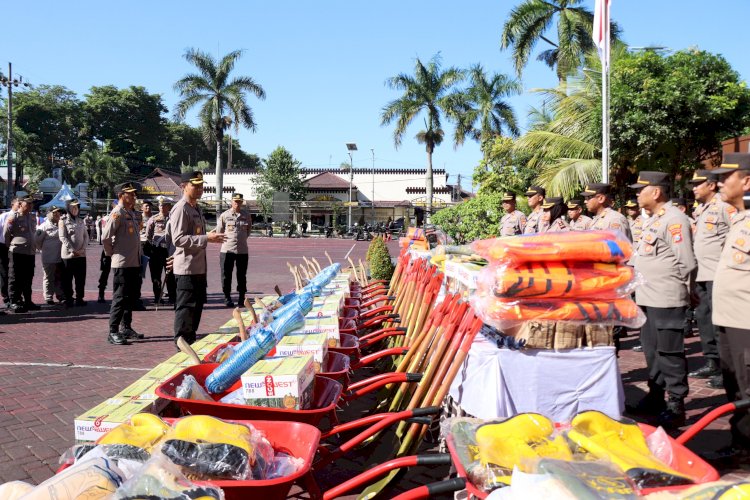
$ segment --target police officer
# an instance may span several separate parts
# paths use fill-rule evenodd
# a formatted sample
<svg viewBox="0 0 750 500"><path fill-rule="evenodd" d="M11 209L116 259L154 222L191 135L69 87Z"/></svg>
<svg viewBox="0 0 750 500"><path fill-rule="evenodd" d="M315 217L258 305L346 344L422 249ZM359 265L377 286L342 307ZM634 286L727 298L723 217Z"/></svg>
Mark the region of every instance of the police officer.
<svg viewBox="0 0 750 500"><path fill-rule="evenodd" d="M165 269L168 252L167 229L169 213L173 205L172 199L160 197L158 206L159 212L151 217L146 224L146 238L150 248L151 253L149 264L155 303L162 303L166 302L162 298L162 274ZM174 304L176 293L176 287L173 273L167 273L165 277L168 299L168 303Z"/></svg>
<svg viewBox="0 0 750 500"><path fill-rule="evenodd" d="M60 220L61 210L59 207L52 207L47 211L47 216L45 221L37 227L35 238L36 249L41 251L41 258L43 270L43 295L48 305L55 305L54 297L57 297L58 301L62 303L65 297L62 284L63 266L61 255L62 243L59 237L59 231L58 224Z"/></svg>
<svg viewBox="0 0 750 500"><path fill-rule="evenodd" d="M84 296L86 272L86 250L89 240L89 234L84 219L80 217L80 202L76 199L66 201L66 213L58 223L58 235L62 244L61 253L63 264L63 288L65 295L66 307L79 306L86 306ZM73 282L75 278L75 303L73 296Z"/></svg>
<svg viewBox="0 0 750 500"><path fill-rule="evenodd" d="M646 314L646 321L641 330L641 342L647 363L649 393L630 411L658 414L658 424L666 428L683 426L685 419L684 400L688 393L687 372L687 362L684 348L683 323L690 298L690 277L696 266L692 245L692 231L687 216L669 202L668 191L670 183L667 173L651 171L642 171L632 188L638 190L638 204L651 216L644 224L643 235L632 261L636 269L645 279L645 283L636 289L636 302ZM665 392L669 395L666 404L664 400Z"/></svg>
<svg viewBox="0 0 750 500"><path fill-rule="evenodd" d="M718 340L725 391L730 401L749 398L750 371L750 326L747 310L750 299L750 218L750 211L742 198L750 193L750 153L726 153L721 167L713 172L721 176L719 183L722 200L731 205L738 211L732 218L731 226L718 262L714 279L712 310L713 324L718 327ZM750 414L746 412L735 412L730 419L733 446L743 448L746 457L750 444Z"/></svg>
<svg viewBox="0 0 750 500"><path fill-rule="evenodd" d="M547 191L541 186L532 185L526 192L527 200L529 206L532 211L530 213L527 217L527 221L524 230L524 234L533 234L539 232L539 223L543 210L542 205Z"/></svg>
<svg viewBox="0 0 750 500"><path fill-rule="evenodd" d="M504 193L502 200L502 207L505 213L500 222L500 236L511 236L523 234L527 221L526 216L520 211L516 209L516 195L512 192L508 191Z"/></svg>
<svg viewBox="0 0 750 500"><path fill-rule="evenodd" d="M567 213L570 220L569 224L570 230L577 231L581 231L590 229L593 222L591 218L583 214L583 201L579 199L571 199L567 205Z"/></svg>
<svg viewBox="0 0 750 500"><path fill-rule="evenodd" d="M582 193L587 209L594 216L593 218L590 229L595 230L607 230L620 231L632 242L632 237L628 222L624 216L611 208L613 200L611 194L611 185L604 183L592 183L587 185L586 188Z"/></svg>
<svg viewBox="0 0 750 500"><path fill-rule="evenodd" d="M9 294L11 302L10 309L16 313L22 313L31 310L37 310L41 308L32 302L32 285L35 263L35 244L34 240L36 228L36 218L31 212L33 200L32 196L21 197L18 210L9 217L6 223L6 242L9 254Z"/></svg>
<svg viewBox="0 0 750 500"><path fill-rule="evenodd" d="M638 204L637 199L631 198L624 205L634 245L637 245L641 238L643 229L643 219Z"/></svg>
<svg viewBox="0 0 750 500"><path fill-rule="evenodd" d="M566 232L570 231L569 225L564 218L567 208L562 197L546 197L542 205L543 212L539 224L539 233L550 232Z"/></svg>
<svg viewBox="0 0 750 500"><path fill-rule="evenodd" d="M8 288L9 284L9 263L8 246L6 243L6 229L8 219L18 210L20 203L18 197L13 197L10 201L10 210L0 214L0 291L6 308L10 308L11 304Z"/></svg>
<svg viewBox="0 0 750 500"><path fill-rule="evenodd" d="M141 282L141 250L138 219L134 210L135 204L135 193L140 187L137 183L127 182L114 187L118 194L118 203L111 213L102 235L105 253L111 257L111 266L114 271L113 284L113 295L110 311L108 342L118 345L127 345L127 338L144 338L132 329L132 313Z"/></svg>
<svg viewBox="0 0 750 500"><path fill-rule="evenodd" d="M220 267L222 279L222 287L227 307L233 308L234 304L231 298L232 273L235 266L237 270L237 289L239 296L238 304L243 304L245 299L248 261L248 245L247 240L250 234L250 215L243 208L244 201L242 193L235 193L232 198L231 208L226 211L219 216L215 232L220 234L224 234L226 238L220 249Z"/></svg>
<svg viewBox="0 0 750 500"><path fill-rule="evenodd" d="M690 378L718 378L713 380L713 385L721 385L719 355L716 331L711 319L712 313L713 279L724 242L731 225L731 217L737 211L734 207L721 200L721 196L718 192L718 176L710 170L697 170L690 181L698 206L694 213L696 218L694 229L694 251L698 266L694 290L699 302L695 310L695 315L701 340L701 346L706 365L688 374Z"/></svg>
<svg viewBox="0 0 750 500"><path fill-rule="evenodd" d="M225 235L213 232L207 233L205 219L197 201L202 197L204 179L201 171L183 172L180 179L184 195L175 205L170 212L168 224L168 236L175 248L172 267L175 276L177 288L174 328L175 341L180 336L190 343L195 341L206 297L207 282L206 250L208 243L224 243Z"/></svg>

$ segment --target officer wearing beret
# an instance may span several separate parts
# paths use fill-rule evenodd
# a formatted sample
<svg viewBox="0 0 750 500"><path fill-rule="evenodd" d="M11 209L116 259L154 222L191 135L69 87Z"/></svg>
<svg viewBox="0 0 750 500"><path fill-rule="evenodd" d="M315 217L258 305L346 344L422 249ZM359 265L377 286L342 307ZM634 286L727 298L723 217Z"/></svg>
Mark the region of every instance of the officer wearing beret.
<svg viewBox="0 0 750 500"><path fill-rule="evenodd" d="M695 211L694 240L694 251L698 265L694 291L700 302L694 311L701 340L701 345L706 365L688 374L690 378L713 378L713 385L721 385L721 374L717 341L717 333L711 319L712 313L713 280L723 245L731 225L731 218L737 211L733 206L723 201L718 191L718 175L709 170L697 170L690 181L696 200L699 204Z"/></svg>
<svg viewBox="0 0 750 500"><path fill-rule="evenodd" d="M658 423L667 429L684 425L685 417L684 400L688 393L687 364L684 348L683 324L690 297L690 277L697 265L692 246L692 231L687 216L669 202L668 191L670 184L668 174L654 171L642 171L632 188L638 190L638 204L651 216L644 224L643 235L632 261L636 270L644 276L645 283L636 289L636 302L645 313L646 321L641 330L641 342L647 363L649 393L630 411L658 414ZM665 392L669 395L666 404L664 400Z"/></svg>
<svg viewBox="0 0 750 500"><path fill-rule="evenodd" d="M583 214L583 201L580 199L571 199L567 205L570 230L577 231L589 230L593 221L591 218Z"/></svg>
<svg viewBox="0 0 750 500"><path fill-rule="evenodd" d="M32 285L35 263L35 243L36 219L31 212L33 201L31 195L19 199L20 203L18 210L8 217L5 229L6 241L9 257L9 292L11 303L10 310L16 313L22 313L31 310L37 310L41 308L32 302Z"/></svg>
<svg viewBox="0 0 750 500"><path fill-rule="evenodd" d="M529 207L532 209L531 213L528 215L526 225L524 229L524 234L533 234L539 232L539 223L543 210L542 205L547 192L544 188L540 186L533 185L527 190L526 194Z"/></svg>
<svg viewBox="0 0 750 500"><path fill-rule="evenodd" d="M233 270L236 264L237 274L237 290L239 294L238 304L244 304L247 287L246 283L248 260L248 245L247 240L250 234L250 215L242 209L244 201L242 193L235 193L232 198L232 207L220 215L217 222L216 233L225 234L226 239L220 249L220 264L222 279L222 289L224 294L226 306L233 308L234 304L231 298L231 287Z"/></svg>
<svg viewBox="0 0 750 500"><path fill-rule="evenodd" d="M611 194L611 185L604 183L589 183L582 193L588 211L594 216L591 225L590 229L595 230L607 230L620 231L632 242L632 237L629 224L624 216L611 208L613 200Z"/></svg>
<svg viewBox="0 0 750 500"><path fill-rule="evenodd" d="M140 187L137 183L127 182L114 187L118 197L118 203L110 214L102 235L105 254L111 257L111 266L114 271L113 284L113 295L110 312L108 342L117 345L127 345L127 338L142 338L143 336L132 329L132 314L141 283L141 260L142 252L139 234L139 225L135 210L135 194Z"/></svg>
<svg viewBox="0 0 750 500"><path fill-rule="evenodd" d="M562 197L547 197L542 204L543 213L539 222L539 233L550 232L567 232L571 230L564 218L567 208Z"/></svg>
<svg viewBox="0 0 750 500"><path fill-rule="evenodd" d="M744 196L750 195L750 153L726 153L721 167L713 172L720 175L719 185L722 200L734 207L738 212L732 216L730 229L721 252L714 277L712 312L713 324L718 327L718 339L725 390L730 401L750 398L750 373L750 324L747 311L750 299L750 211L744 201ZM737 412L729 419L734 446L743 448L746 454L750 444L750 413Z"/></svg>
<svg viewBox="0 0 750 500"><path fill-rule="evenodd" d="M524 229L527 223L527 218L522 212L516 209L516 197L515 193L509 191L504 193L502 200L502 207L505 213L500 222L500 236L510 236L519 235L524 233Z"/></svg>
<svg viewBox="0 0 750 500"><path fill-rule="evenodd" d="M189 343L195 342L207 294L207 275L206 250L208 243L224 243L225 235L214 232L206 232L206 222L198 202L203 193L203 176L201 171L182 172L181 179L183 196L175 205L170 212L168 224L168 237L175 248L173 259L173 272L175 276L177 291L175 309L174 334L175 338L182 337Z"/></svg>
<svg viewBox="0 0 750 500"><path fill-rule="evenodd" d="M160 197L158 207L158 213L150 217L146 225L146 240L151 253L149 263L150 273L151 277L155 303L164 303L162 296L162 273L164 272L168 255L167 226L168 225L169 213L173 205L172 199ZM176 287L174 273L167 273L165 277L168 298L168 302L174 304L176 293Z"/></svg>
<svg viewBox="0 0 750 500"><path fill-rule="evenodd" d="M62 243L61 255L63 264L63 288L67 307L78 306L85 306L86 302L84 299L86 271L86 250L89 240L89 234L84 220L80 215L80 202L76 199L66 201L67 213L61 218L58 224L59 238ZM75 303L73 293L73 283L75 279Z"/></svg>
<svg viewBox="0 0 750 500"><path fill-rule="evenodd" d="M636 198L631 198L626 202L624 206L626 213L628 222L633 240L633 244L636 245L640 241L642 234L644 221Z"/></svg>

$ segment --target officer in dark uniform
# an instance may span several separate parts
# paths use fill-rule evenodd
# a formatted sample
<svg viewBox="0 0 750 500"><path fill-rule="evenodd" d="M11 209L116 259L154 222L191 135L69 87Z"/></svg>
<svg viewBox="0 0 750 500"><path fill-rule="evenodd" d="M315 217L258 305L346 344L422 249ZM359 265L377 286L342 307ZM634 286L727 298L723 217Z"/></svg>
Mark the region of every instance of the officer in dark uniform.
<svg viewBox="0 0 750 500"><path fill-rule="evenodd" d="M685 418L684 400L689 390L687 378L687 361L684 349L683 323L689 302L691 275L697 266L692 244L692 230L687 216L669 202L668 192L670 184L668 174L654 171L641 171L636 185L630 186L638 191L638 204L651 216L644 224L642 238L631 261L637 271L643 275L645 283L636 289L636 302L643 310L647 319L641 330L641 341L647 362L649 394L629 411L658 414L658 424L666 428L680 427L684 424ZM665 391L668 395L668 401L664 401Z"/></svg>
<svg viewBox="0 0 750 500"><path fill-rule="evenodd" d="M108 342L119 345L128 344L127 338L144 338L132 329L132 314L141 282L141 249L138 220L134 211L135 201L135 194L141 187L136 183L128 182L114 187L118 194L118 205L112 210L102 235L105 252L111 259L111 266L114 271L113 286L113 296L110 313Z"/></svg>
<svg viewBox="0 0 750 500"><path fill-rule="evenodd" d="M146 237L148 245L150 249L150 257L149 264L155 303L164 303L162 296L162 274L165 269L168 252L167 229L169 213L173 205L172 200L167 198L160 198L158 207L160 211L155 215L151 216L146 225ZM168 298L168 303L174 304L176 293L176 287L173 273L167 273L164 279L167 290Z"/></svg>
<svg viewBox="0 0 750 500"><path fill-rule="evenodd" d="M183 196L175 205L170 212L168 224L168 238L175 247L172 265L177 287L174 328L175 341L181 336L189 343L193 343L196 339L203 308L206 301L207 285L206 272L207 274L206 251L208 243L224 243L225 235L214 232L206 233L206 222L198 202L203 193L203 176L201 171L184 172L181 177L183 192Z"/></svg>
<svg viewBox="0 0 750 500"><path fill-rule="evenodd" d="M250 234L250 215L242 209L244 201L242 193L235 193L232 198L232 207L220 215L217 221L216 233L225 234L226 238L220 250L220 264L222 279L222 287L227 307L233 308L234 304L231 298L231 287L233 270L236 265L237 272L237 289L239 296L238 304L244 304L247 287L248 245L247 240Z"/></svg>

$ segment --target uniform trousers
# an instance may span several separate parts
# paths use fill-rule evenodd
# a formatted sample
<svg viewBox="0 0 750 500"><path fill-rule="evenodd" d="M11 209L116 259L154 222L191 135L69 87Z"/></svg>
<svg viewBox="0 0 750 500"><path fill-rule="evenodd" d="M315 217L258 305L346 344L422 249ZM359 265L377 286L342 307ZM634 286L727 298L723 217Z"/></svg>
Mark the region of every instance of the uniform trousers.
<svg viewBox="0 0 750 500"><path fill-rule="evenodd" d="M246 285L246 278L248 262L248 254L240 254L229 252L224 253L220 253L220 264L222 276L222 288L224 295L228 301L231 297L231 293L232 275L235 264L237 271L237 290L240 296L244 296L247 290Z"/></svg>
<svg viewBox="0 0 750 500"><path fill-rule="evenodd" d="M6 304L10 304L10 299L8 290L9 272L9 256L7 244L0 243L0 294Z"/></svg>
<svg viewBox="0 0 750 500"><path fill-rule="evenodd" d="M132 328L132 315L138 291L141 285L140 267L128 267L126 268L115 268L113 280L113 295L110 312L109 327L111 333L118 333L121 322L124 328Z"/></svg>
<svg viewBox="0 0 750 500"><path fill-rule="evenodd" d="M100 276L98 284L99 292L103 292L106 288L108 282L111 269L111 256L108 256L102 251L100 259Z"/></svg>
<svg viewBox="0 0 750 500"><path fill-rule="evenodd" d="M750 398L750 329L743 329L719 326L718 331L718 341L724 386L727 397L730 402ZM733 445L750 448L750 412L735 412L729 419Z"/></svg>
<svg viewBox="0 0 750 500"><path fill-rule="evenodd" d="M178 337L182 337L189 343L195 342L197 333L202 315L203 307L207 299L207 278L205 274L199 274L197 275L175 275L176 283L176 299L175 310L174 331L175 341Z"/></svg>
<svg viewBox="0 0 750 500"><path fill-rule="evenodd" d="M65 295L62 284L63 268L63 263L61 262L55 263L43 264L43 294L46 301L52 301L55 297L60 301L65 300Z"/></svg>
<svg viewBox="0 0 750 500"><path fill-rule="evenodd" d="M695 292L701 301L695 310L695 315L700 337L702 350L703 354L707 361L712 360L718 363L719 359L718 334L712 322L712 303L713 281L701 281L695 283Z"/></svg>
<svg viewBox="0 0 750 500"><path fill-rule="evenodd" d="M155 300L156 302L162 298L162 274L166 266L166 260L168 256L168 249L159 247L152 247L149 263L150 272ZM173 273L166 273L164 279L167 292L170 301L173 302L176 296L176 285L175 278Z"/></svg>
<svg viewBox="0 0 750 500"><path fill-rule="evenodd" d="M66 301L73 302L73 280L75 280L75 298L83 301L84 295L86 272L86 257L74 257L69 259L63 259L63 287Z"/></svg>
<svg viewBox="0 0 750 500"><path fill-rule="evenodd" d="M34 274L35 262L35 255L28 255L19 253L9 252L9 296L12 304L20 304L24 302L28 304L32 303L32 282Z"/></svg>
<svg viewBox="0 0 750 500"><path fill-rule="evenodd" d="M640 339L647 363L649 391L662 394L666 391L673 398L683 399L688 395L687 362L684 348L683 324L687 307L662 308L647 306L641 306L646 316L646 322L641 329Z"/></svg>

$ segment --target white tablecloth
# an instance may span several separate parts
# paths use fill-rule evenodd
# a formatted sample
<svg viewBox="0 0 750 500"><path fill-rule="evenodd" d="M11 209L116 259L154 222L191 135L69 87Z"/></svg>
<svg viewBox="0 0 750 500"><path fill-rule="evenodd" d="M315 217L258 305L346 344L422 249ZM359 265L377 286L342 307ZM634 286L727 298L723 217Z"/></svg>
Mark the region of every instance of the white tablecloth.
<svg viewBox="0 0 750 500"><path fill-rule="evenodd" d="M551 351L547 350L534 350L514 351L507 349L499 349L479 333L464 363L452 385L449 393L465 412L482 419L506 417L525 412L538 412L557 422L569 421L576 413L586 410L599 410L614 418L619 418L624 408L624 393L614 347L604 347Z"/></svg>

